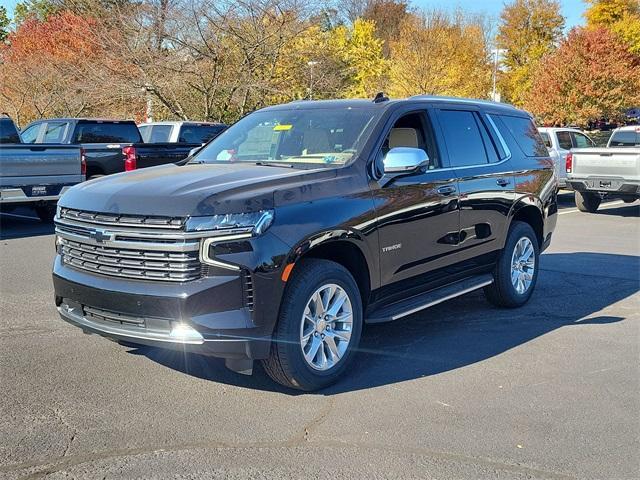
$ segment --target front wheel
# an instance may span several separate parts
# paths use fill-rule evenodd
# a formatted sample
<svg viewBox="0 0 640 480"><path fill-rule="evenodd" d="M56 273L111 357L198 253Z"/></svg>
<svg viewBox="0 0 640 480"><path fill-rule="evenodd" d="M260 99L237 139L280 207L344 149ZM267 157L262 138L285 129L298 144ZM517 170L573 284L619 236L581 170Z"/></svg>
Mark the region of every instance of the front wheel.
<svg viewBox="0 0 640 480"><path fill-rule="evenodd" d="M511 226L502 252L494 270L494 282L488 286L484 288L485 295L490 302L498 306L511 308L521 306L528 301L535 287L539 268L539 247L537 238L531 226L525 222L515 221Z"/></svg>
<svg viewBox="0 0 640 480"><path fill-rule="evenodd" d="M599 207L601 202L601 198L598 194L594 193L587 192L583 192L575 191L575 202L577 207L579 211L593 213L597 211Z"/></svg>
<svg viewBox="0 0 640 480"><path fill-rule="evenodd" d="M352 276L343 266L331 261L316 259L307 259L299 263L288 282L275 331L269 358L263 362L266 371L273 380L287 387L308 391L316 390L327 386L338 380L352 359L360 339L363 321L362 304L358 287Z"/></svg>

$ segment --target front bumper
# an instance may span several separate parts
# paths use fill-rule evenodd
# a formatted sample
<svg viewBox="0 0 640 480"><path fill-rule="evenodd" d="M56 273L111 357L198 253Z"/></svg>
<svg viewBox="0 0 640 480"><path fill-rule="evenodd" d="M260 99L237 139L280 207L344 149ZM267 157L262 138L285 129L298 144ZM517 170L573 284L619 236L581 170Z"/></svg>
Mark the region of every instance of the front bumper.
<svg viewBox="0 0 640 480"><path fill-rule="evenodd" d="M256 325L252 311L245 305L241 277L237 275L206 277L196 281L179 284L169 284L160 282L130 281L82 272L63 265L58 255L54 264L53 280L58 311L63 319L89 333L94 333L117 341L200 353L224 358L251 359L267 358L269 352L272 325Z"/></svg>

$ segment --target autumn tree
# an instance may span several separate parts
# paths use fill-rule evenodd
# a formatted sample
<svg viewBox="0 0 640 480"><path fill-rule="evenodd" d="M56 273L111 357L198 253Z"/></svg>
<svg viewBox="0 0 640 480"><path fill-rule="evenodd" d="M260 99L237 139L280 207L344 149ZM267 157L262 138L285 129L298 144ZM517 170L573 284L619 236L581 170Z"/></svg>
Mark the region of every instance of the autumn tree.
<svg viewBox="0 0 640 480"><path fill-rule="evenodd" d="M115 105L118 99L108 80L96 72L104 58L104 53L96 48L95 38L96 22L91 19L65 12L49 16L45 22L33 17L27 18L17 29L7 37L7 43L0 49L0 108L11 113L19 124L35 118L58 116L76 116L103 113L105 109L116 113ZM127 98L120 103L131 107Z"/></svg>
<svg viewBox="0 0 640 480"><path fill-rule="evenodd" d="M453 16L436 10L425 16L411 16L402 26L398 38L390 43L389 82L388 92L394 96L403 97L418 94L433 94L485 98L490 90L491 75L486 28L481 18L468 18L459 13Z"/></svg>
<svg viewBox="0 0 640 480"><path fill-rule="evenodd" d="M400 0L369 0L362 13L362 18L375 23L375 34L383 43L383 52L386 58L390 52L390 43L398 38L402 25L406 21L410 14L408 2Z"/></svg>
<svg viewBox="0 0 640 480"><path fill-rule="evenodd" d="M518 106L522 106L534 80L533 74L544 55L552 51L561 40L564 26L564 19L560 13L560 3L556 0L515 0L505 6L501 14L501 20L496 41L497 48L502 50L502 65L504 69L499 82L501 92L504 99Z"/></svg>
<svg viewBox="0 0 640 480"><path fill-rule="evenodd" d="M586 0L590 5L585 14L587 25L591 28L598 28L602 27L607 28L614 32L624 42L628 45L631 52L636 54L640 54L640 2L637 0Z"/></svg>
<svg viewBox="0 0 640 480"><path fill-rule="evenodd" d="M557 50L548 57L538 70L530 93L524 106L546 124L561 125L574 124L585 125L589 122L601 118L622 119L626 110L640 103L640 57L631 53L615 34L604 28L580 29L573 29Z"/></svg>

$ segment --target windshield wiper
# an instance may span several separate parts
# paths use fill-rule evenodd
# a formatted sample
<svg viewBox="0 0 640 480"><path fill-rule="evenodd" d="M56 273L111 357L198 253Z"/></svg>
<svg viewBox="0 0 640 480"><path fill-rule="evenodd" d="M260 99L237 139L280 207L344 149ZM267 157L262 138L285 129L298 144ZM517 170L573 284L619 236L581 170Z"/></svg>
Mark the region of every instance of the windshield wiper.
<svg viewBox="0 0 640 480"><path fill-rule="evenodd" d="M292 163L276 162L269 162L259 161L254 163L256 164L254 165L273 167L290 168L294 168L294 166Z"/></svg>

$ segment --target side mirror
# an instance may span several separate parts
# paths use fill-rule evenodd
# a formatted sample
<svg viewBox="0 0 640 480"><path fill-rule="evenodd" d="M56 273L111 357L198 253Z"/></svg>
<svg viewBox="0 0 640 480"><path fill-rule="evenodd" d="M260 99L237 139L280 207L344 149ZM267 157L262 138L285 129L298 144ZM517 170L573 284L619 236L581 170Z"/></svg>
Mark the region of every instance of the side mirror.
<svg viewBox="0 0 640 480"><path fill-rule="evenodd" d="M421 149L410 147L396 147L389 150L383 160L384 168L385 173L404 173L415 171L420 167L428 165L429 158L426 152Z"/></svg>

